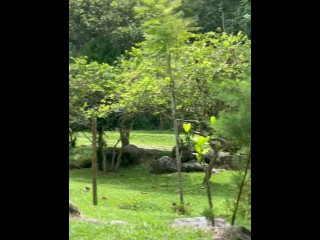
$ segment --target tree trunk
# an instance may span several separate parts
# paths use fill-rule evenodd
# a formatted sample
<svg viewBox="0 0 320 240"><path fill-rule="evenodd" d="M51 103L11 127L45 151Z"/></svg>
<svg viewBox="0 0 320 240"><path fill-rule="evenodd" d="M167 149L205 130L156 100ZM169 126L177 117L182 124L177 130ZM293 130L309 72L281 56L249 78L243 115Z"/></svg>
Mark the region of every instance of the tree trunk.
<svg viewBox="0 0 320 240"><path fill-rule="evenodd" d="M231 224L234 225L235 219L236 219L236 215L237 213L240 200L243 188L244 187L247 174L247 172L248 172L251 160L251 147L250 150L247 160L245 171L242 181L240 185L240 187L237 198L235 207L232 218Z"/></svg>
<svg viewBox="0 0 320 240"><path fill-rule="evenodd" d="M213 227L215 223L214 220L213 206L212 199L212 194L211 190L209 174L208 168L203 167L205 174L205 182L207 190L207 194L209 206L211 210L211 212L212 214L210 219L212 223L212 225ZM211 170L210 172L211 174ZM210 177L211 175L210 173Z"/></svg>
<svg viewBox="0 0 320 240"><path fill-rule="evenodd" d="M172 114L174 130L176 146L175 151L176 149L176 156L178 175L179 188L180 202L180 206L181 212L184 212L184 207L183 190L183 186L182 182L183 182L181 171L181 157L179 149L179 143L180 145L179 137L178 126L176 114L175 90L175 81L172 75L171 62L171 54L169 50L168 57L168 70L170 79L171 87L171 102Z"/></svg>
<svg viewBox="0 0 320 240"><path fill-rule="evenodd" d="M97 199L97 118L94 116L93 115L92 122L92 176L93 194L93 205L97 205L98 204Z"/></svg>
<svg viewBox="0 0 320 240"><path fill-rule="evenodd" d="M163 118L161 115L159 118L159 128L160 130L164 130L164 123Z"/></svg>
<svg viewBox="0 0 320 240"><path fill-rule="evenodd" d="M218 157L219 152L219 148L216 148L215 147L213 156L210 162L207 167L206 175L203 180L203 183L206 183L206 181L210 181L212 174L212 170L215 163Z"/></svg>
<svg viewBox="0 0 320 240"><path fill-rule="evenodd" d="M221 14L222 24L222 28L223 32L226 32L225 20L224 7L224 3L222 0L221 5Z"/></svg>
<svg viewBox="0 0 320 240"><path fill-rule="evenodd" d="M119 167L121 163L122 152L122 148L120 148L119 151L117 158L117 160L116 165L114 169L115 169L116 172Z"/></svg>
<svg viewBox="0 0 320 240"><path fill-rule="evenodd" d="M111 164L111 171L115 171L115 165L114 164L116 163L114 163L116 152L116 148L117 144L122 140L119 139L115 145L114 145L112 157Z"/></svg>
<svg viewBox="0 0 320 240"><path fill-rule="evenodd" d="M210 145L211 147L214 151L213 157L207 167L207 174L203 180L203 183L206 183L207 180L210 181L212 174L212 170L215 163L219 155L220 150L221 150L227 146L228 144L228 143L225 139L219 138L215 138L217 139L213 139L210 141ZM213 141L218 141L222 143L224 145L220 146L220 147L214 144L213 145Z"/></svg>
<svg viewBox="0 0 320 240"><path fill-rule="evenodd" d="M106 173L107 169L106 155L105 151L105 147L106 143L103 136L103 127L100 127L98 131L98 140L99 146L98 150L99 156L98 158L100 162L102 160L103 169L103 173Z"/></svg>
<svg viewBox="0 0 320 240"><path fill-rule="evenodd" d="M103 173L105 174L107 171L107 160L106 155L105 148L103 145L102 149L103 159Z"/></svg>
<svg viewBox="0 0 320 240"><path fill-rule="evenodd" d="M130 144L129 140L130 132L127 128L126 130L122 125L119 129L120 131L120 137L122 145L122 149L125 146Z"/></svg>

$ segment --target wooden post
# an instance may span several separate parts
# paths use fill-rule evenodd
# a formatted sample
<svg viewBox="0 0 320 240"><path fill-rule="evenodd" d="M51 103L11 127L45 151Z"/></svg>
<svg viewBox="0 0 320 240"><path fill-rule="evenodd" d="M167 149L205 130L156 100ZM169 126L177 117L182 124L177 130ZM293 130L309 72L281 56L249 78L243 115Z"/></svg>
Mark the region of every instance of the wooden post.
<svg viewBox="0 0 320 240"><path fill-rule="evenodd" d="M97 205L98 204L97 197L97 120L96 116L93 116L92 121L92 179L93 197L93 205Z"/></svg>

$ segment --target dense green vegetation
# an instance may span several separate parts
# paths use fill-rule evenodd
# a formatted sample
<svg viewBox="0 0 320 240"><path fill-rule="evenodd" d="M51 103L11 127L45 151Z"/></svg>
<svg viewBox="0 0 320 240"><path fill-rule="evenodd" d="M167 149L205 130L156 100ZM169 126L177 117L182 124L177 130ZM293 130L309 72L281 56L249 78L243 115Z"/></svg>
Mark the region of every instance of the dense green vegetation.
<svg viewBox="0 0 320 240"><path fill-rule="evenodd" d="M134 0L69 0L69 49L72 56L77 57L83 55L88 55L90 60L112 64L116 59L119 56L136 44L144 39L141 27L141 17L133 10L135 6L139 5L144 1ZM251 17L251 0L183 0L180 8L184 13L186 17L194 17L197 21L200 28L199 32L203 33L212 31L223 30L228 33L235 33L242 31L250 37Z"/></svg>
<svg viewBox="0 0 320 240"><path fill-rule="evenodd" d="M215 216L227 214L226 219L250 228L250 216L251 191L250 187L251 145L251 42L250 38L251 0L69 0L69 127L70 161L91 158L103 165L103 172L96 173L96 164L90 169L70 170L70 199L74 201L84 215L102 220L127 220L131 225L118 227L97 223L71 221L70 226L70 239L143 239L164 239L209 239L211 234L193 230L188 233L172 229L167 226L177 215L169 206L175 201L183 214L185 209L188 216L200 216L209 204ZM174 146L178 174L153 175L148 172L148 165L151 159L144 159L144 163L129 168L113 167L106 173L106 152L108 147L112 147L119 142L119 160L125 145L133 144L141 148L151 148L170 152ZM182 149L193 151L201 163L203 152L213 149L217 155L220 150L233 149L233 154L243 153L246 157L246 162L233 178L233 171L225 171L210 179L211 171L205 173L207 192L202 188L204 173L180 173L180 157ZM98 188L99 206L91 206L92 194L83 191L84 186L92 184L94 189ZM164 188L150 189L151 184L159 186L164 183L169 185ZM191 126L186 132L182 125L187 123ZM101 194L105 194L108 198L101 202ZM188 210L187 202L192 203ZM209 119L215 119L213 124ZM211 188L213 193L211 202Z"/></svg>

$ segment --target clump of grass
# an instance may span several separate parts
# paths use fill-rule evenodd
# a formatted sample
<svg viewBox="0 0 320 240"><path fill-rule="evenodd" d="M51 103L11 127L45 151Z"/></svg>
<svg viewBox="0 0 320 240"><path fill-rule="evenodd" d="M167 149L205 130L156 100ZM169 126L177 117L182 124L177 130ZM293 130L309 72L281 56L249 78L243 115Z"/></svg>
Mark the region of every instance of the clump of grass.
<svg viewBox="0 0 320 240"><path fill-rule="evenodd" d="M213 209L209 208L205 208L203 212L202 213L205 218L212 223L214 223L214 214Z"/></svg>

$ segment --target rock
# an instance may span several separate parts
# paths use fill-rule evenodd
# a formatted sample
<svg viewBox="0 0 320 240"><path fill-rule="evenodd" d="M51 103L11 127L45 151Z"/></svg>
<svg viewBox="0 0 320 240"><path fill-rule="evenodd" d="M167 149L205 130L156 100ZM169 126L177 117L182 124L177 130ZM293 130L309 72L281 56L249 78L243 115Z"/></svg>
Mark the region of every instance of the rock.
<svg viewBox="0 0 320 240"><path fill-rule="evenodd" d="M219 174L220 172L216 169L212 169L212 174Z"/></svg>
<svg viewBox="0 0 320 240"><path fill-rule="evenodd" d="M81 168L91 168L92 164L92 158L85 158L78 161L78 162Z"/></svg>
<svg viewBox="0 0 320 240"><path fill-rule="evenodd" d="M142 153L138 147L134 145L128 144L130 145L126 145L122 150L122 164L126 166L127 165L137 162L140 158L142 154Z"/></svg>
<svg viewBox="0 0 320 240"><path fill-rule="evenodd" d="M241 226L237 226L233 225L235 226L223 227L214 227L213 229L214 235L214 239L217 240L227 240L231 239L240 240L251 240L251 232L247 229Z"/></svg>
<svg viewBox="0 0 320 240"><path fill-rule="evenodd" d="M153 173L168 173L177 172L177 166L175 160L168 156L164 156L152 162L150 171Z"/></svg>
<svg viewBox="0 0 320 240"><path fill-rule="evenodd" d="M202 164L200 163L196 160L192 160L185 163L182 163L181 166L181 170L187 172L200 172L198 171L202 172L204 171L203 168ZM206 166L207 166L206 162L205 165Z"/></svg>
<svg viewBox="0 0 320 240"><path fill-rule="evenodd" d="M212 228L212 223L207 218L203 217L196 217L192 218L182 218L174 220L172 224L170 225L173 227L192 227L205 229ZM215 226L218 227L228 227L232 225L223 219L219 218L215 218Z"/></svg>
<svg viewBox="0 0 320 240"><path fill-rule="evenodd" d="M219 152L218 155L218 157L214 163L214 167L217 168L232 169L236 169L235 166L233 156L232 156L227 152ZM214 155L214 150L209 150L208 152L204 154L204 158L206 163L208 163L213 159Z"/></svg>
<svg viewBox="0 0 320 240"><path fill-rule="evenodd" d="M247 229L241 226L233 226L228 222L225 220L221 218L215 218L215 225L216 226L212 227L211 222L204 217L196 217L194 218L182 218L174 220L171 225L173 227L189 227L198 228L204 230L212 230L214 233L214 239L217 240L233 240L231 239L240 240L251 240L251 232Z"/></svg>
<svg viewBox="0 0 320 240"><path fill-rule="evenodd" d="M80 215L80 212L76 206L69 200L69 213L76 215Z"/></svg>
<svg viewBox="0 0 320 240"><path fill-rule="evenodd" d="M187 162L191 160L195 160L195 156L192 151L187 148L183 149L180 149L181 153L181 162L183 163ZM173 158L177 157L176 156L176 151L175 153L176 149L175 151L176 146L175 148L174 146L171 152L172 159Z"/></svg>
<svg viewBox="0 0 320 240"><path fill-rule="evenodd" d="M83 158L85 159L73 160L69 160L69 170L74 169L86 168L90 168L92 164L92 159L88 158Z"/></svg>
<svg viewBox="0 0 320 240"><path fill-rule="evenodd" d="M153 173L170 173L177 172L177 167L176 163L174 159L168 156L164 156L154 161L151 165L151 170L149 170ZM185 172L203 172L203 168L201 164L196 160L192 160L181 164L181 170ZM204 165L207 166L207 164Z"/></svg>
<svg viewBox="0 0 320 240"><path fill-rule="evenodd" d="M81 168L77 162L73 161L69 161L69 170L76 169L80 169Z"/></svg>

